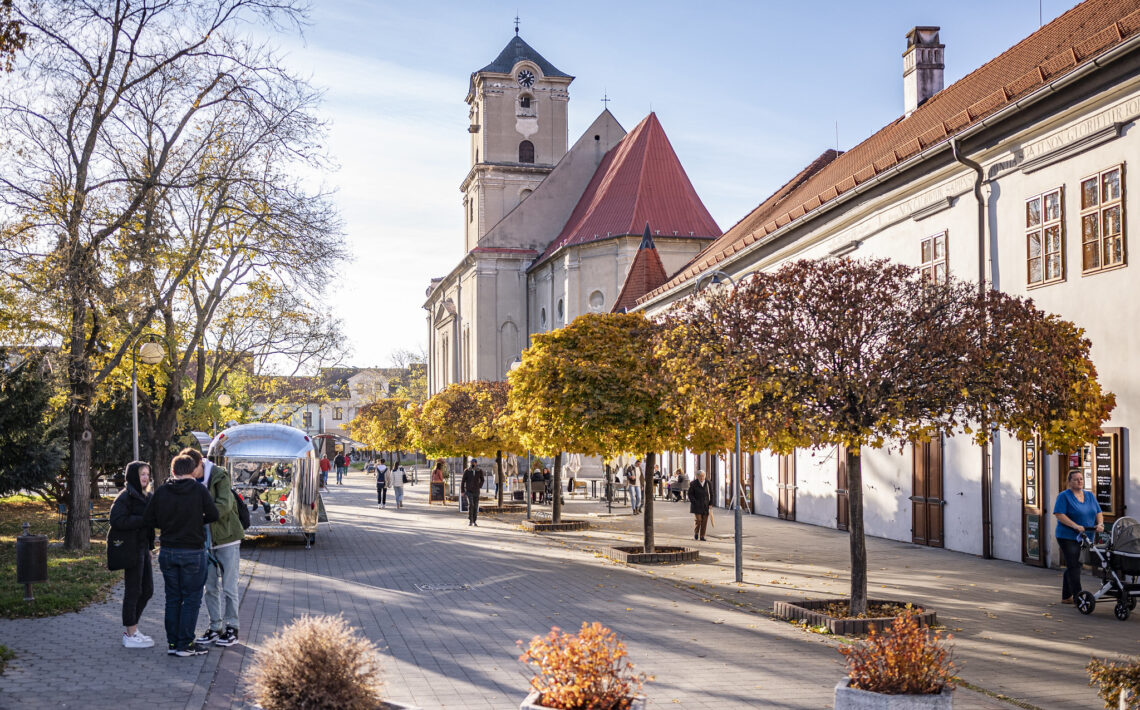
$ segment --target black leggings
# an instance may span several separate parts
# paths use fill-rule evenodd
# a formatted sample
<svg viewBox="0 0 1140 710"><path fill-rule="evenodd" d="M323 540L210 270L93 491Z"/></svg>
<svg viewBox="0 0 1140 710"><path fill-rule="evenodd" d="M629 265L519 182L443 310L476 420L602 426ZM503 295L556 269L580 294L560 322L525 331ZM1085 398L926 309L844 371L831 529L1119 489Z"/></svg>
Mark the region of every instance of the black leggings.
<svg viewBox="0 0 1140 710"><path fill-rule="evenodd" d="M1065 564L1065 571L1063 577L1063 583L1062 596L1064 600L1074 596L1082 591L1081 580L1081 561L1080 557L1081 545L1078 540L1058 539L1057 543L1062 553Z"/></svg>
<svg viewBox="0 0 1140 710"><path fill-rule="evenodd" d="M387 486L383 487L377 487L378 504L382 505L386 505Z"/></svg>
<svg viewBox="0 0 1140 710"><path fill-rule="evenodd" d="M122 623L124 627L136 626L144 610L154 591L151 559L149 551L144 549L140 554L139 565L125 569L125 584L122 608Z"/></svg>

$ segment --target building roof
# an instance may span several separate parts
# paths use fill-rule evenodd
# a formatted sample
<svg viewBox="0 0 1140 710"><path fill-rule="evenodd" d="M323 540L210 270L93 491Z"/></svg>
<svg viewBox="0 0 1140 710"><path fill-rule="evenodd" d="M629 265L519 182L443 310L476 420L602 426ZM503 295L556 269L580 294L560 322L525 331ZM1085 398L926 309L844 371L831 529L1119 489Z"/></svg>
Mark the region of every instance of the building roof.
<svg viewBox="0 0 1140 710"><path fill-rule="evenodd" d="M720 229L696 193L655 114L651 113L606 154L561 232L548 246L536 263L540 263L564 247L584 244L613 237L639 234L642 225L650 221L658 235L712 239L722 234Z"/></svg>
<svg viewBox="0 0 1140 710"><path fill-rule="evenodd" d="M538 66L544 76L562 77L573 78L557 69L524 41L516 34L499 54L495 60L475 73L487 72L509 74L518 62L524 60L529 60Z"/></svg>
<svg viewBox="0 0 1140 710"><path fill-rule="evenodd" d="M621 291L612 310L616 313L625 311L634 306L640 297L664 283L668 278L652 238L649 222L645 226L641 244L630 267Z"/></svg>
<svg viewBox="0 0 1140 710"><path fill-rule="evenodd" d="M697 256L669 281L640 300L644 301L685 282L759 240L793 222L922 151L944 142L1030 93L1062 77L1140 32L1140 0L1087 0L1046 25L983 66L931 97L909 116L899 118L859 144L807 175L791 190L768 199Z"/></svg>

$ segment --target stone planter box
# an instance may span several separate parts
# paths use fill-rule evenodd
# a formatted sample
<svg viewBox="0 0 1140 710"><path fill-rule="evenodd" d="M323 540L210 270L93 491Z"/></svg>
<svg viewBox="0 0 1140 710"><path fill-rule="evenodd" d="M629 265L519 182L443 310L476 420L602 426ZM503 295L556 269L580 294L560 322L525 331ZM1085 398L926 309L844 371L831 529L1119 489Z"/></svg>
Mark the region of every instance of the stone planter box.
<svg viewBox="0 0 1140 710"><path fill-rule="evenodd" d="M603 552L607 558L629 564L661 564L670 563L693 562L699 560L699 551L694 548L667 546L654 546L654 553L644 553L642 546L606 547Z"/></svg>
<svg viewBox="0 0 1140 710"><path fill-rule="evenodd" d="M526 509L526 505L510 504L505 503L503 506L493 505L480 505L479 510L480 514L508 514L525 513Z"/></svg>
<svg viewBox="0 0 1140 710"><path fill-rule="evenodd" d="M587 521L581 520L564 520L559 523L554 523L549 521L535 520L523 520L522 525L525 530L538 533L543 532L555 532L578 531L588 529L589 525Z"/></svg>
<svg viewBox="0 0 1140 710"><path fill-rule="evenodd" d="M520 710L552 710L546 706L538 704L539 699L539 695L538 691L533 691L524 699L520 705ZM631 702L630 710L645 710L646 706L646 697L643 695L638 695Z"/></svg>
<svg viewBox="0 0 1140 710"><path fill-rule="evenodd" d="M890 695L849 688L849 680L844 680L835 685L834 710L951 710L953 706L953 689L944 689L940 694L924 695Z"/></svg>
<svg viewBox="0 0 1140 710"><path fill-rule="evenodd" d="M873 626L878 631L893 622L894 617L886 617L855 619L840 619L829 615L824 611L827 605L837 600L804 600L795 602L779 601L774 603L774 613L780 618L793 621L804 620L812 627L824 626L834 635L866 635ZM923 607L915 616L920 626L931 626L936 624L936 613L932 610ZM869 599L870 604L894 604L902 606L906 603L888 600Z"/></svg>

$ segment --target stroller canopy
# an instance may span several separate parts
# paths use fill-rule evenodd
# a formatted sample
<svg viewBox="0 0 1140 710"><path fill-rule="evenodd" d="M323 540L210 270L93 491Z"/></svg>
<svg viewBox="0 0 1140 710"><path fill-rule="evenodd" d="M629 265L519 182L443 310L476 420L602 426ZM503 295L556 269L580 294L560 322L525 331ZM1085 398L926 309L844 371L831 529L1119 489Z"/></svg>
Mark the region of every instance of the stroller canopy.
<svg viewBox="0 0 1140 710"><path fill-rule="evenodd" d="M1140 555L1140 522L1130 517L1122 517L1116 521L1112 528L1111 541L1113 551L1129 555Z"/></svg>

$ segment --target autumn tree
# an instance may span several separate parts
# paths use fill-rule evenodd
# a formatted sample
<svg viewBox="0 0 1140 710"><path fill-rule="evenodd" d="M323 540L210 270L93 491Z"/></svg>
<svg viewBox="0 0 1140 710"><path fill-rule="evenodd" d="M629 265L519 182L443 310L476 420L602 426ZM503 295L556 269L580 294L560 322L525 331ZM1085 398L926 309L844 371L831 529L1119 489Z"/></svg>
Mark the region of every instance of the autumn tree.
<svg viewBox="0 0 1140 710"><path fill-rule="evenodd" d="M183 258L167 263L158 258L169 249L170 233L158 209L163 190L206 184L220 162L207 160L211 147L235 128L228 117L235 113L248 123L274 114L294 81L271 48L240 34L252 22L280 26L302 20L303 6L295 0L141 0L129 3L45 1L17 4L15 18L29 38L0 94L0 120L8 147L0 161L0 230L4 244L1 289L16 288L20 296L0 321L16 332L59 347L65 362L71 488L65 544L71 550L89 547L88 497L92 446L91 416L99 388L194 267L206 246L202 241ZM122 333L110 349L105 331ZM157 289L139 288L141 280L159 284Z"/></svg>
<svg viewBox="0 0 1140 710"><path fill-rule="evenodd" d="M521 365L509 373L510 388L509 401L522 443L530 450L555 457L554 486L560 490L561 453L567 451L606 458L625 453L645 455L647 479L652 476L656 451L670 447L672 427L663 405L664 389L652 343L657 325L636 314L584 314L562 329L533 336L531 347L523 352ZM651 553L654 543L652 495L645 495L644 550ZM560 522L560 495L554 495L554 522Z"/></svg>
<svg viewBox="0 0 1140 710"><path fill-rule="evenodd" d="M883 260L835 260L794 262L774 271L753 274L723 301L723 312L733 312L741 337L733 353L756 387L745 394L747 405L765 405L749 421L773 450L787 454L794 446L845 445L849 486L851 573L851 614L867 611L867 565L863 517L861 454L863 447L905 446L907 442L964 432L985 443L993 434L993 427L1004 427L1019 435L1040 432L1045 447L1064 451L1095 436L1114 404L1114 397L1100 390L1089 354L1090 344L1076 327L1037 309L1028 301L993 291L979 293L976 285L952 279L943 283L922 280L916 269Z"/></svg>
<svg viewBox="0 0 1140 710"><path fill-rule="evenodd" d="M373 449L393 453L393 468L399 467L403 452L413 448L413 440L408 413L409 399L395 397L378 400L365 405L349 423L348 427L350 436Z"/></svg>
<svg viewBox="0 0 1140 710"><path fill-rule="evenodd" d="M464 385L470 392L475 401L475 421L472 431L472 455L478 456L493 457L496 463L497 502L499 506L503 506L505 484L503 468L503 452L520 452L523 448L509 408L509 383L504 381L472 381Z"/></svg>

